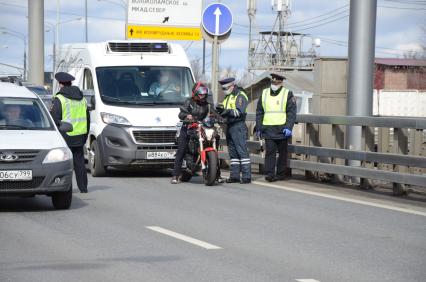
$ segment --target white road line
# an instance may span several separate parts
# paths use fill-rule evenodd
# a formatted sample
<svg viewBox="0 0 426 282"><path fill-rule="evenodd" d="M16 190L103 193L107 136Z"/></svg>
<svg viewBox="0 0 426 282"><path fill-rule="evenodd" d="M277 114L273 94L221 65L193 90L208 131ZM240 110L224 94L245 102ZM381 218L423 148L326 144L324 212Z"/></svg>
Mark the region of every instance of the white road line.
<svg viewBox="0 0 426 282"><path fill-rule="evenodd" d="M320 282L320 281L313 279L296 279L296 281L303 282Z"/></svg>
<svg viewBox="0 0 426 282"><path fill-rule="evenodd" d="M311 195L332 199L348 202L369 206L386 209L405 213L417 215L424 216L426 217L426 212L423 212L406 208L401 208L388 205L382 204L361 200L351 199L343 197L337 196L329 195L325 193L308 191L302 189L286 187L267 183L256 181L252 182L258 185L285 190L295 192Z"/></svg>
<svg viewBox="0 0 426 282"><path fill-rule="evenodd" d="M184 241L198 246L209 250L218 249L222 249L221 247L217 246L198 240L166 229L160 227L154 226L146 226L146 228L175 238Z"/></svg>

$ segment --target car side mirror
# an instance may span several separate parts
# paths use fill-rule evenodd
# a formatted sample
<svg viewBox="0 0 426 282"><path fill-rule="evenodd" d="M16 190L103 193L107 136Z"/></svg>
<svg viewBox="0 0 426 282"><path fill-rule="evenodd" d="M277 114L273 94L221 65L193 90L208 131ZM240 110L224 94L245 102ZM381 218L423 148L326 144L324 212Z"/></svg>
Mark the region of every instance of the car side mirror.
<svg viewBox="0 0 426 282"><path fill-rule="evenodd" d="M82 90L84 98L86 99L87 105L88 110L91 111L95 109L95 94L93 89Z"/></svg>
<svg viewBox="0 0 426 282"><path fill-rule="evenodd" d="M70 123L61 121L59 128L58 128L61 133L65 133L73 131L73 125Z"/></svg>

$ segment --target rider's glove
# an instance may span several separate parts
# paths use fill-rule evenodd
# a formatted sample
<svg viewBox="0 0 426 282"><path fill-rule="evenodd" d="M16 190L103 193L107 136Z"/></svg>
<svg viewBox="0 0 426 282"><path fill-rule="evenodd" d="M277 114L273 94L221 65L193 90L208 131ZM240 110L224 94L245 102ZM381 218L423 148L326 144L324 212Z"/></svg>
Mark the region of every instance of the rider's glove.
<svg viewBox="0 0 426 282"><path fill-rule="evenodd" d="M286 128L284 128L282 132L285 138L288 138L292 136L292 131L290 129Z"/></svg>
<svg viewBox="0 0 426 282"><path fill-rule="evenodd" d="M218 104L215 108L218 113L220 114L224 111L224 107L223 104Z"/></svg>

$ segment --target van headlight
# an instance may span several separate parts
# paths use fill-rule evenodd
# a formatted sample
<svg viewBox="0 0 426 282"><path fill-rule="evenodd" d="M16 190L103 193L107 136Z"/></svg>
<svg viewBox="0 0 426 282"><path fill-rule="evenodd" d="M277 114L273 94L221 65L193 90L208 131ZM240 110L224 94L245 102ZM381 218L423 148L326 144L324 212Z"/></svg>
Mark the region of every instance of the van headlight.
<svg viewBox="0 0 426 282"><path fill-rule="evenodd" d="M58 148L50 150L46 156L43 161L43 164L60 162L67 161L72 159L72 153L70 149L68 148L62 147L64 148Z"/></svg>
<svg viewBox="0 0 426 282"><path fill-rule="evenodd" d="M126 118L121 116L108 113L100 113L102 120L105 124L115 124L120 125L131 126L131 124Z"/></svg>

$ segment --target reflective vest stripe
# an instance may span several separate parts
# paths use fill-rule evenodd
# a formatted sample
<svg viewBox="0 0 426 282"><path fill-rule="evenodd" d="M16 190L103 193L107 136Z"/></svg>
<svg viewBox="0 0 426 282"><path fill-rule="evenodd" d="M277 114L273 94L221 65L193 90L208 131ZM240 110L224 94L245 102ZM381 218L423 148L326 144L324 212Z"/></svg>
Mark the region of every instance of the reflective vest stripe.
<svg viewBox="0 0 426 282"><path fill-rule="evenodd" d="M239 113L236 107L236 101L239 95L243 95L246 100L248 101L248 98L246 94L242 91L241 91L236 95L230 94L225 97L224 102L225 106L224 107L225 109L234 110L236 111L236 115L238 118L239 114ZM246 110L247 112L247 109Z"/></svg>
<svg viewBox="0 0 426 282"><path fill-rule="evenodd" d="M262 125L284 125L286 122L286 109L289 90L283 87L280 92L277 96L272 96L269 88L263 90L262 96L262 104L264 111L264 115Z"/></svg>
<svg viewBox="0 0 426 282"><path fill-rule="evenodd" d="M59 93L55 96L60 100L62 109L62 120L71 123L73 126L73 131L65 133L70 136L82 135L87 133L87 115L86 111L87 107L86 99L79 100L75 100L69 99Z"/></svg>

